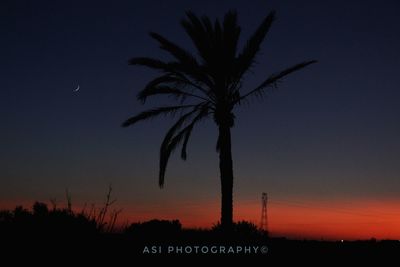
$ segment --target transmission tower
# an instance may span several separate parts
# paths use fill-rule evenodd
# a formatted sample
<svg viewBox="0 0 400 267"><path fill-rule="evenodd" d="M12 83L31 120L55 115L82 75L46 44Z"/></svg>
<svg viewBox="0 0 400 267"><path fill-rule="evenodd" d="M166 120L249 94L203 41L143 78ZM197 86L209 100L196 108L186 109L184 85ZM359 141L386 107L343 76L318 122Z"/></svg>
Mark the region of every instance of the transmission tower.
<svg viewBox="0 0 400 267"><path fill-rule="evenodd" d="M268 201L267 193L262 193L262 210L261 215L260 230L263 231L268 234L268 223L267 206L267 199Z"/></svg>

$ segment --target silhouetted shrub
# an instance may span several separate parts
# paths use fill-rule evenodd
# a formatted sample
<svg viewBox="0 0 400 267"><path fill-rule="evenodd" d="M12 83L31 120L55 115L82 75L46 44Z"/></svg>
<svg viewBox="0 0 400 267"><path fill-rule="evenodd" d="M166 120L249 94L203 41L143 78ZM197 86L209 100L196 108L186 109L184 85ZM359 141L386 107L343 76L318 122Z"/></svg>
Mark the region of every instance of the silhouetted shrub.
<svg viewBox="0 0 400 267"><path fill-rule="evenodd" d="M15 237L40 236L40 238L56 239L62 237L80 237L95 234L97 230L96 222L88 218L82 214L76 214L64 209L54 209L50 211L45 203L35 202L32 208L32 211L25 209L21 206L17 206L13 211L5 210L0 212L0 232L8 236Z"/></svg>
<svg viewBox="0 0 400 267"><path fill-rule="evenodd" d="M131 224L130 226L125 229L125 233L135 236L139 238L144 237L147 239L161 239L166 238L177 235L181 232L182 226L179 220L159 220L156 219L141 223L140 222Z"/></svg>
<svg viewBox="0 0 400 267"><path fill-rule="evenodd" d="M32 209L34 217L35 216L44 216L48 215L49 210L48 209L47 205L44 203L39 202L35 202Z"/></svg>
<svg viewBox="0 0 400 267"><path fill-rule="evenodd" d="M258 227L254 224L250 222L244 221L240 221L236 223L235 224L235 231L239 233L250 234L255 234L259 233L259 231Z"/></svg>
<svg viewBox="0 0 400 267"><path fill-rule="evenodd" d="M264 232L259 230L257 226L253 223L245 221L240 221L238 222L234 222L231 229L226 229L222 227L220 223L214 224L212 228L211 227L211 232L222 240L228 241L232 241L257 240L257 239L261 240L266 238L267 234Z"/></svg>

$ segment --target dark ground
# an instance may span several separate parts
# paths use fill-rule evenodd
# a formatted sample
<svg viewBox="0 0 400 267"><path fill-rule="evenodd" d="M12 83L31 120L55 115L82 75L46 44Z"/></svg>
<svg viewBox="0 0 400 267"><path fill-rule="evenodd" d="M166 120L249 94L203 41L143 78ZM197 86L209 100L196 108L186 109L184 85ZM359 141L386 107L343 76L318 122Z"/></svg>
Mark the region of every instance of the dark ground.
<svg viewBox="0 0 400 267"><path fill-rule="evenodd" d="M378 241L373 239L365 241L348 241L342 242L332 241L292 240L284 238L269 237L266 233L259 231L255 225L247 222L237 222L228 233L218 225L206 230L196 229L184 229L178 220L172 221L154 220L141 223L135 223L125 228L119 233L107 231L107 223L94 216L82 213L75 213L67 209L56 209L50 210L43 204L39 203L30 211L18 207L12 211L0 211L0 239L1 245L0 256L3 261L12 262L14 267L18 262L37 263L50 263L54 265L61 263L72 263L76 265L82 265L83 261L88 262L91 266L108 262L114 265L120 263L136 266L139 258L149 261L162 259L175 261L196 259L195 263L204 259L223 259L228 263L244 260L247 264L254 260L264 262L318 262L322 258L324 265L333 262L343 263L353 259L359 263L374 259L381 263L389 262L396 263L400 255L400 240L388 240Z"/></svg>
<svg viewBox="0 0 400 267"><path fill-rule="evenodd" d="M151 236L137 236L126 234L95 234L91 236L64 236L60 235L46 236L39 233L26 236L8 236L6 239L2 238L2 243L7 244L6 252L12 254L28 255L34 261L43 262L51 256L61 260L74 261L87 260L91 262L135 262L139 257L150 260L157 259L180 259L185 260L191 258L201 259L214 258L223 258L235 261L240 259L259 260L267 262L300 261L314 261L320 258L337 261L344 260L354 260L379 259L383 262L389 259L398 259L400 255L400 242L395 240L389 241L362 241L342 242L289 240L284 238L225 238L221 235L205 231L198 232L184 231L178 235L158 239ZM210 253L212 247L229 249L231 246L235 251L238 247L242 247L242 251L237 253L227 252ZM258 247L257 252L246 253L242 252L245 247ZM192 249L192 253L185 253L184 249L188 246ZM200 249L204 247L208 248L208 253L202 253ZM195 246L199 247L199 251L195 253ZM168 252L169 248L175 248L172 252ZM182 252L176 249L181 248Z"/></svg>

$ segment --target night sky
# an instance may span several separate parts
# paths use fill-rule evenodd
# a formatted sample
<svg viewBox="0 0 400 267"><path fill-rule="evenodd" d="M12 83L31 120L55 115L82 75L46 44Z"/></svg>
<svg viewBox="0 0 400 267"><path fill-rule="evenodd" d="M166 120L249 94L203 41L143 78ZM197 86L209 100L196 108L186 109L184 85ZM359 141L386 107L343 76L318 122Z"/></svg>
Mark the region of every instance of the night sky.
<svg viewBox="0 0 400 267"><path fill-rule="evenodd" d="M250 88L272 73L305 60L316 59L320 62L286 77L277 90L271 90L263 101L256 100L238 110L233 136L235 218L259 223L261 210L261 192L269 194L269 224L271 233L307 237L341 238L400 237L400 89L400 5L398 1L182 1L0 1L0 78L0 207L9 208L21 203L29 207L34 200L47 201L52 197L65 204L64 191L68 187L76 209L87 203L102 203L109 182L113 185L118 207L124 208L124 218L133 221L155 218L180 219L186 227L207 227L218 221L220 209L220 192L218 158L215 148L217 129L211 120L196 128L189 146L187 162L182 162L177 154L172 157L167 172L165 188L159 189L157 180L159 147L166 131L173 121L166 118L142 123L129 128L119 127L124 120L142 110L164 104L165 100L155 99L142 106L134 97L156 73L144 68L128 66L128 59L135 56L168 57L148 35L148 31L155 31L193 51L193 47L179 23L189 9L197 13L221 18L227 10L237 9L242 30L241 45L267 14L273 9L277 11L277 19L265 41L252 74L248 75L245 86Z"/></svg>

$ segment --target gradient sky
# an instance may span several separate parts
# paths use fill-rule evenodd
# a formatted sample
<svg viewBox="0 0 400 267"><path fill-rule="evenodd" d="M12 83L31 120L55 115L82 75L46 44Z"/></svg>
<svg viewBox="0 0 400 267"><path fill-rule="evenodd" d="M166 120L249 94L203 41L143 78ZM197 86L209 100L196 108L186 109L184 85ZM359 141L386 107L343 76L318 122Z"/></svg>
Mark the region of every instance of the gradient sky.
<svg viewBox="0 0 400 267"><path fill-rule="evenodd" d="M187 9L214 17L221 17L229 9L237 9L242 30L242 44L271 9L277 10L277 19L264 43L253 74L249 75L245 85L250 88L273 72L304 60L317 59L319 63L287 77L277 90L272 91L263 102L255 101L237 111L237 119L233 134L235 218L259 222L261 192L269 193L269 224L271 232L301 237L346 238L400 238L400 104L400 25L400 5L398 1L170 1L7 1L0 1L0 71L1 75L0 106L0 207L10 207L20 204L30 205L34 200L47 201L54 197L64 204L64 190L68 188L77 207L86 203L102 203L108 183L113 184L118 206L124 209L124 218L139 220L155 218L180 219L185 226L207 227L218 221L220 197L218 159L215 149L217 131L212 121L204 123L194 131L187 162L181 162L175 154L170 161L164 190L158 188L157 179L159 146L167 128L173 122L167 119L143 123L128 129L120 128L120 124L130 115L165 102L149 101L144 107L135 100L135 95L155 73L144 68L127 66L127 59L136 56L166 57L147 33L153 30L188 48L193 47L178 23ZM81 89L73 92L79 84Z"/></svg>

